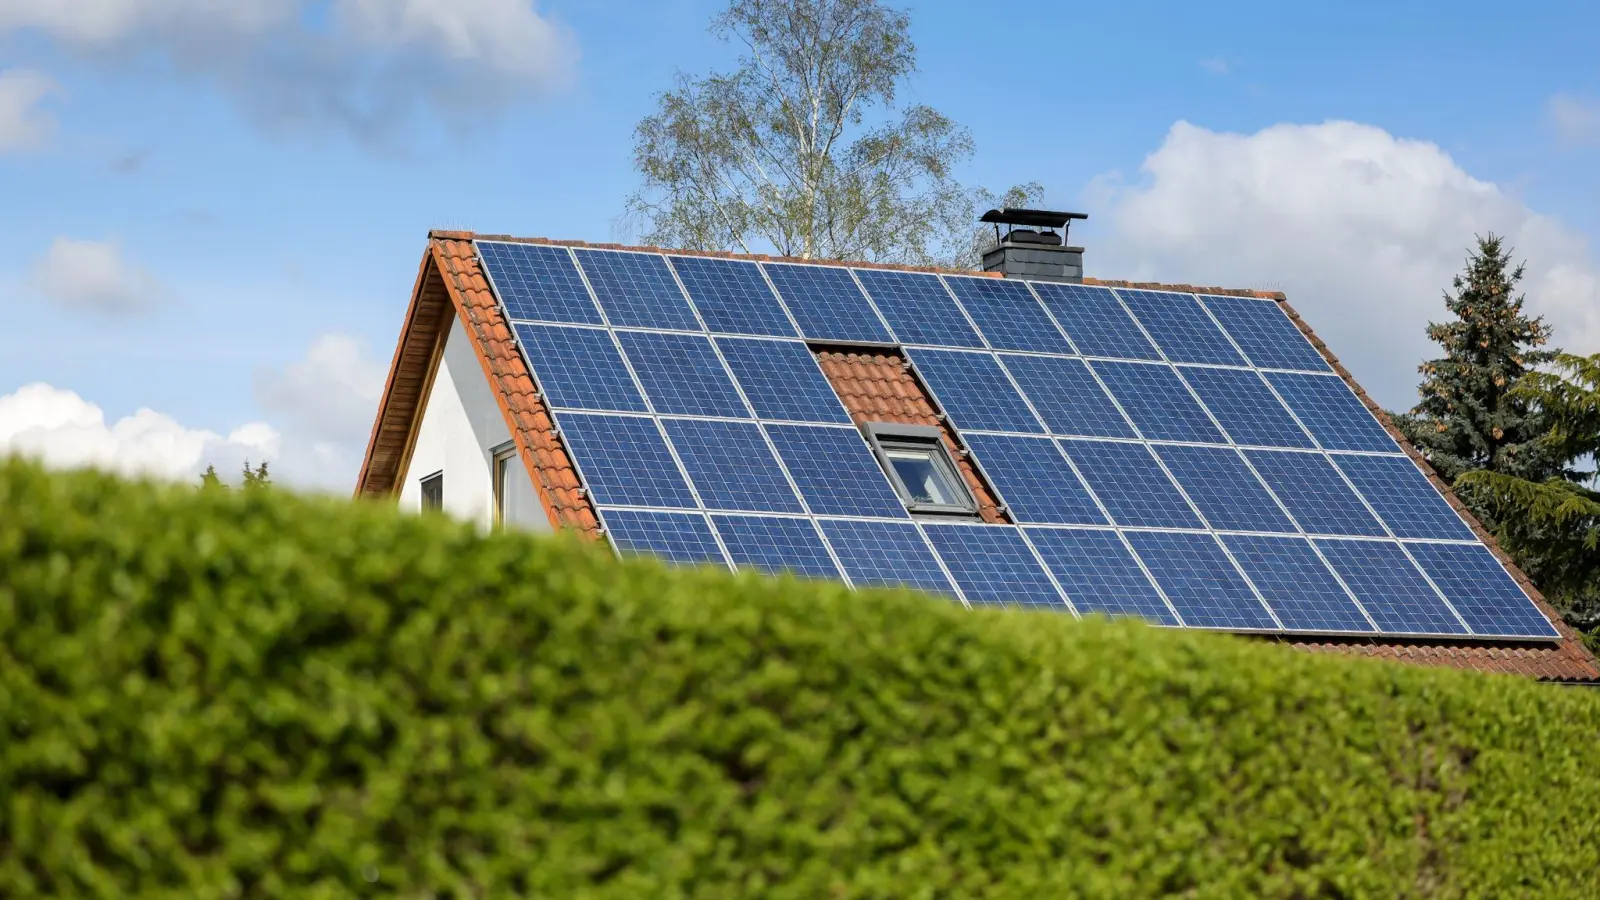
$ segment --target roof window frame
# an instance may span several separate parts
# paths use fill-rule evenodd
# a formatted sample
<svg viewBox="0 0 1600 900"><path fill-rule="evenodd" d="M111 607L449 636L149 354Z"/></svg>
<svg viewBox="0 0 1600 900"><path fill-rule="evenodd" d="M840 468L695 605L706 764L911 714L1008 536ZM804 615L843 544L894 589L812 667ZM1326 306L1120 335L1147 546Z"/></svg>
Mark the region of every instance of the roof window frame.
<svg viewBox="0 0 1600 900"><path fill-rule="evenodd" d="M962 475L960 468L946 441L942 429L932 426L879 422L866 422L860 427L880 465L910 513L954 517L976 517L979 513L979 504L971 486ZM933 503L917 500L892 461L891 453L896 450L928 453L929 459L959 503Z"/></svg>

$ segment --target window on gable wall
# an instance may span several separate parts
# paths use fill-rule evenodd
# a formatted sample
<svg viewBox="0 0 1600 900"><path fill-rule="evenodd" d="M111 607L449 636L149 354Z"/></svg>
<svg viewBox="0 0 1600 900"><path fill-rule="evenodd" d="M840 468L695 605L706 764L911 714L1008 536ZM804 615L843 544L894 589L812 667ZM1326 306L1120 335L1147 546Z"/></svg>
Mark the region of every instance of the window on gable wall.
<svg viewBox="0 0 1600 900"><path fill-rule="evenodd" d="M441 511L443 507L443 471L428 476L421 479L420 486L421 508L425 511Z"/></svg>
<svg viewBox="0 0 1600 900"><path fill-rule="evenodd" d="M493 503L494 525L498 527L536 524L539 512L537 497L533 491L532 482L514 444L507 444L496 449L492 457Z"/></svg>
<svg viewBox="0 0 1600 900"><path fill-rule="evenodd" d="M885 423L866 423L863 430L886 473L910 512L967 515L975 515L979 509L944 441L940 429L935 427Z"/></svg>

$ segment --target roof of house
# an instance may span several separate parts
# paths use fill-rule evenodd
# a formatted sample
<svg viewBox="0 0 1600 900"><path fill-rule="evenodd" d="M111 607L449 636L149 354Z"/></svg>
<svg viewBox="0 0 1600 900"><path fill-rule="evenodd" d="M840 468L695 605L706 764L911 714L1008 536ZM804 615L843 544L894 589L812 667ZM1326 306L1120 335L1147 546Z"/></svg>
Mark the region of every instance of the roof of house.
<svg viewBox="0 0 1600 900"><path fill-rule="evenodd" d="M398 496L444 342L454 320L467 334L517 449L533 479L550 525L601 538L600 520L512 334L479 261L472 242L483 240L685 255L972 275L977 273L877 264L686 251L546 239L525 239L450 231L433 231L420 268L358 482L358 496ZM1286 300L1282 293L1084 278L1084 284L1263 298L1277 301L1303 333L1518 582L1560 633L1560 642L1481 640L1450 641L1373 636L1328 637L1262 636L1309 651L1338 653L1527 676L1558 682L1600 682L1600 664L1519 569ZM856 350L818 349L818 364L856 422L889 421L940 427L952 448L957 441L921 386L908 372L897 349L863 348ZM959 456L963 476L979 501L981 518L992 523L1009 521L987 485L966 460Z"/></svg>

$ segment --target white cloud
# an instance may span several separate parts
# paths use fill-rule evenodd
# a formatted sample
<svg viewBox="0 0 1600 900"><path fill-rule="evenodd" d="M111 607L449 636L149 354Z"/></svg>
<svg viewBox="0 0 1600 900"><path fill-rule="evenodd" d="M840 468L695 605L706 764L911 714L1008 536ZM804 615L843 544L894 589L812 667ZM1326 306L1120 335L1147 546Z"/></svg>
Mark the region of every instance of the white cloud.
<svg viewBox="0 0 1600 900"><path fill-rule="evenodd" d="M1347 122L1274 126L1250 135L1214 132L1180 121L1142 165L1143 180L1126 185L1115 173L1095 179L1086 193L1088 204L1110 231L1089 247L1089 274L1103 277L1280 289L1379 401L1393 408L1415 403L1416 366L1438 350L1423 334L1428 321L1445 317L1441 294L1462 266L1476 234L1492 232L1506 237L1518 258L1527 260L1526 293L1530 312L1547 316L1558 344L1578 352L1600 352L1600 273L1584 235L1555 219L1533 211L1494 184L1471 177L1435 144L1395 137L1376 127Z"/></svg>
<svg viewBox="0 0 1600 900"><path fill-rule="evenodd" d="M126 259L118 243L58 237L34 267L33 282L36 289L48 298L66 308L112 315L123 315L147 310L160 302L161 286L148 271Z"/></svg>
<svg viewBox="0 0 1600 900"><path fill-rule="evenodd" d="M1216 75L1226 75L1230 73L1230 66L1226 59L1219 57L1210 57L1199 60L1199 64L1201 68L1210 73Z"/></svg>
<svg viewBox="0 0 1600 900"><path fill-rule="evenodd" d="M59 89L54 81L41 73L25 70L0 70L0 153L33 149L43 144L54 130L55 122L50 115L39 108L40 101Z"/></svg>
<svg viewBox="0 0 1600 900"><path fill-rule="evenodd" d="M1554 95L1547 103L1546 110L1547 119L1563 143L1574 146L1600 145L1600 102L1588 100L1563 94Z"/></svg>
<svg viewBox="0 0 1600 900"><path fill-rule="evenodd" d="M283 417L292 429L318 441L351 443L365 441L369 434L387 373L387 366L370 358L363 344L345 334L325 334L314 340L305 358L278 370L263 370L256 374L256 399L263 409Z"/></svg>

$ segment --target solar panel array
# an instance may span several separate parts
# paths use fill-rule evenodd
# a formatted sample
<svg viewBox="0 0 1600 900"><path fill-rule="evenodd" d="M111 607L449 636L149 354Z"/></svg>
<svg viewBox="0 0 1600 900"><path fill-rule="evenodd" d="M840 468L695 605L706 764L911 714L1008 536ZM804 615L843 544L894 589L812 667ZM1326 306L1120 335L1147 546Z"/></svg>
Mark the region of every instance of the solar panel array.
<svg viewBox="0 0 1600 900"><path fill-rule="evenodd" d="M480 259L609 538L620 553L843 581L856 586L909 585L968 604L1136 616L1161 625L1242 631L1553 639L1558 633L1278 305L1272 300L855 268L479 240ZM1014 525L911 515L823 374L809 343L899 347L960 437Z"/></svg>

